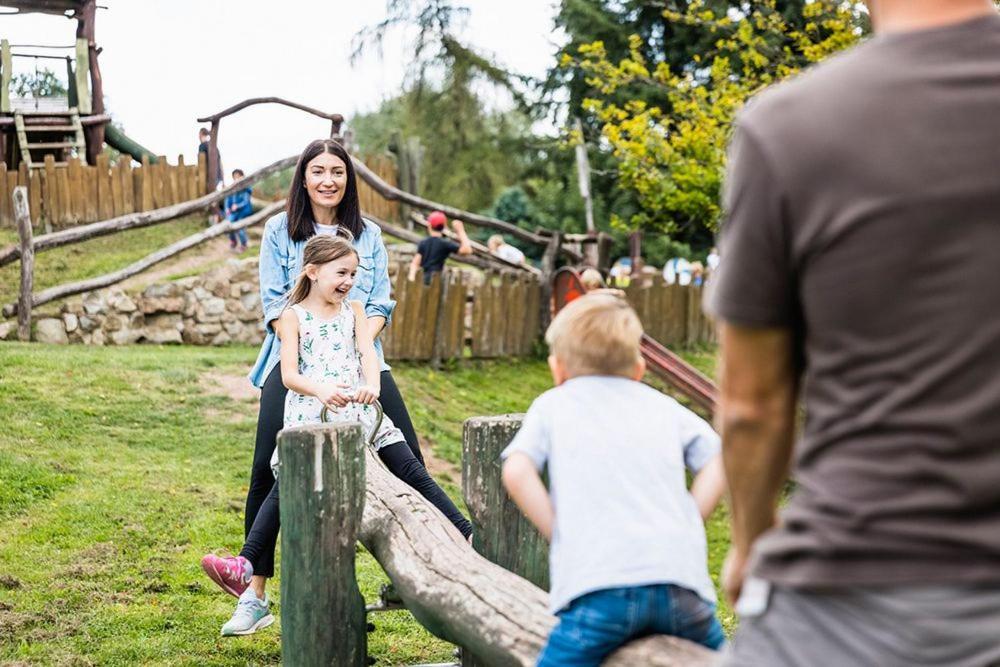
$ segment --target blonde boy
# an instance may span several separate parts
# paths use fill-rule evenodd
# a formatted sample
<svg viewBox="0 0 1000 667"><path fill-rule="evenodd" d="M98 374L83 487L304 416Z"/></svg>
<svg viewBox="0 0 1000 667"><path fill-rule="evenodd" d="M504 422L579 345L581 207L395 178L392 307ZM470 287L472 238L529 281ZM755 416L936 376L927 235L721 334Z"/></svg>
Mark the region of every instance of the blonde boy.
<svg viewBox="0 0 1000 667"><path fill-rule="evenodd" d="M516 437L504 452L503 481L511 497L551 544L550 561L551 577L550 606L560 619L539 659L538 665L599 665L605 656L632 638L654 633L681 636L715 649L725 641L715 614L715 591L708 573L704 522L725 492L718 437L706 422L661 393L641 383L645 368L639 349L642 327L635 313L625 301L606 294L590 294L573 301L556 316L545 336L550 348L549 364L556 387L534 400ZM690 493L686 486L685 467L696 473ZM539 474L547 466L551 488L545 487Z"/></svg>

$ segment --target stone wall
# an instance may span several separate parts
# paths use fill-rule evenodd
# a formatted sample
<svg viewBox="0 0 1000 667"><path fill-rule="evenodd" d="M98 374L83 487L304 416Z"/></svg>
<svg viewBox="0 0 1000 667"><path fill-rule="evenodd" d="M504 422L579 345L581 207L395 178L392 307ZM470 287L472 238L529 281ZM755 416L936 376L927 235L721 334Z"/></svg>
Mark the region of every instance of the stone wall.
<svg viewBox="0 0 1000 667"><path fill-rule="evenodd" d="M114 287L89 293L65 303L58 314L39 312L35 319L34 341L50 343L79 343L97 345L120 345L136 343L181 343L201 345L220 345L231 343L259 344L264 338L263 316L259 297L257 259L231 259L224 266L204 274L166 283L153 284L134 294ZM16 339L16 322L0 323L0 338Z"/></svg>

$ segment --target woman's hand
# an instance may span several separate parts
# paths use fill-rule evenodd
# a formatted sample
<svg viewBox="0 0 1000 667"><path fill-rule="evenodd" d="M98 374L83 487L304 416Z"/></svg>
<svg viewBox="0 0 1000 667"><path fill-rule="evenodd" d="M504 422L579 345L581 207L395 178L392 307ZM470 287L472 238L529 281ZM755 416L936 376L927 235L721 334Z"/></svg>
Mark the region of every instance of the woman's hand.
<svg viewBox="0 0 1000 667"><path fill-rule="evenodd" d="M354 401L363 404L373 404L378 399L380 392L380 387L366 384L359 387L354 394Z"/></svg>
<svg viewBox="0 0 1000 667"><path fill-rule="evenodd" d="M314 396L325 405L331 408L339 408L344 407L354 399L348 391L350 385L339 383L334 384L326 383L320 383Z"/></svg>

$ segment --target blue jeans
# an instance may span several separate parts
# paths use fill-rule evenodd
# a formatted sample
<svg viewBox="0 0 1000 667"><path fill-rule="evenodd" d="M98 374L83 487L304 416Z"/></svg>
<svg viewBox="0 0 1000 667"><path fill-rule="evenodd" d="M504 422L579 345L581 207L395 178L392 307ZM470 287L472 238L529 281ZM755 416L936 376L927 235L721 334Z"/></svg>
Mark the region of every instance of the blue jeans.
<svg viewBox="0 0 1000 667"><path fill-rule="evenodd" d="M228 233L229 240L232 245L236 245L238 239L240 245L244 247L248 245L248 237L245 227Z"/></svg>
<svg viewBox="0 0 1000 667"><path fill-rule="evenodd" d="M550 635L537 663L539 667L586 666L598 667L609 654L632 639L654 634L665 634L681 637L703 645L714 650L720 648L725 640L721 625L715 616L715 608L690 590L669 584L607 589L588 593L572 601L569 606L558 613L559 622Z"/></svg>

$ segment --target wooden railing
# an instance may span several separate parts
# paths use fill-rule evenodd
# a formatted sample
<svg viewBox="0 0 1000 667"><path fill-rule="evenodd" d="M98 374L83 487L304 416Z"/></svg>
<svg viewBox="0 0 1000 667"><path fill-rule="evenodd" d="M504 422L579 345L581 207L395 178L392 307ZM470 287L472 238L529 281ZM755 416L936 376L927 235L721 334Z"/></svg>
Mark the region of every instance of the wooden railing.
<svg viewBox="0 0 1000 667"><path fill-rule="evenodd" d="M198 165L185 165L183 156L178 156L176 164L170 165L163 156L154 165L143 159L141 166L133 167L131 158L124 156L112 165L107 155L98 156L96 166L91 167L76 158L69 159L67 166L56 166L53 156L46 156L44 169L30 170L22 163L20 170L8 170L6 163L0 163L0 228L15 228L16 224L12 202L13 188L20 186L27 187L32 225L44 225L45 231L99 221L134 213L150 211L198 198L205 194L204 175L206 167L204 155L200 153Z"/></svg>

